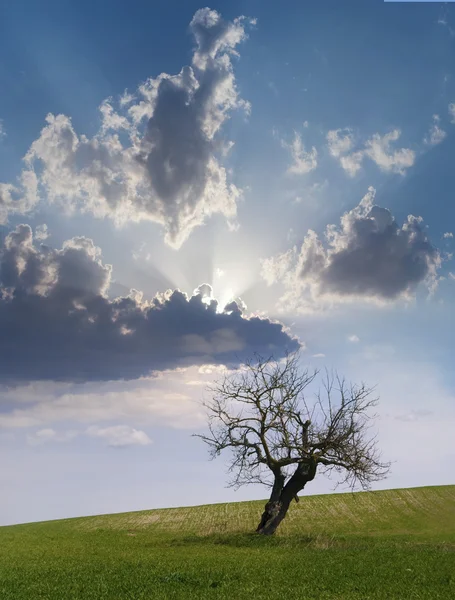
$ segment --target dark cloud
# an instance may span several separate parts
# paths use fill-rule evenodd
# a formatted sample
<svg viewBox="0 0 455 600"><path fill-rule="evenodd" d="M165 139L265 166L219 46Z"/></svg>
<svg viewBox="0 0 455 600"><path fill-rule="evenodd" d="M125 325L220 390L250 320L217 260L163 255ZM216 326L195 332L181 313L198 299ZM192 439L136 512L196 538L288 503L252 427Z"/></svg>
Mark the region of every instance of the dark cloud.
<svg viewBox="0 0 455 600"><path fill-rule="evenodd" d="M397 224L389 210L373 205L368 201L346 219L341 231L334 233L332 239L332 248L326 268L320 272L321 290L345 295L354 294L369 296L377 296L387 299L395 299L405 293L413 291L419 283L433 279L440 262L439 252L430 242L421 218L410 215L402 227Z"/></svg>
<svg viewBox="0 0 455 600"><path fill-rule="evenodd" d="M79 237L65 242L61 250L54 250L42 244L37 249L33 243L32 229L27 225L20 225L6 236L0 256L0 382L10 384L36 380L48 380L73 382L132 379L148 375L153 371L207 363L237 366L254 351L281 357L286 349L292 351L299 347L298 341L289 335L282 324L258 317L243 317L241 301L230 303L223 312L217 312L217 301L211 298L211 288L206 284L201 285L190 298L179 290L170 290L156 296L149 302L143 301L142 294L133 289L128 296L109 300L107 294L111 277L111 266L102 264L101 252L90 239Z"/></svg>
<svg viewBox="0 0 455 600"><path fill-rule="evenodd" d="M356 208L342 216L340 226L328 225L326 232L327 248L311 230L305 238L300 250L295 249L277 257L263 261L263 276L270 284L277 280L283 281L290 295L296 298L308 287L314 299L325 297L329 300L358 299L389 301L411 296L419 284L424 283L432 290L437 284L437 271L442 261L439 251L431 244L421 217L409 216L401 228L397 223L390 211L374 204L375 190L372 187Z"/></svg>

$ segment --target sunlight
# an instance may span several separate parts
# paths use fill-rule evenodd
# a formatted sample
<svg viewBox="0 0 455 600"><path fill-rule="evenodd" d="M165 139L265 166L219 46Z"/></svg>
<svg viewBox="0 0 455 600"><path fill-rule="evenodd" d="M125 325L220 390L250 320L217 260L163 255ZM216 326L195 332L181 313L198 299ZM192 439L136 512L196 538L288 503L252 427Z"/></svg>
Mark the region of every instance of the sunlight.
<svg viewBox="0 0 455 600"><path fill-rule="evenodd" d="M241 297L242 293L246 291L251 286L251 276L246 269L237 268L229 271L218 267L214 269L212 281L213 296L218 302L217 312L221 313L226 305L237 298Z"/></svg>

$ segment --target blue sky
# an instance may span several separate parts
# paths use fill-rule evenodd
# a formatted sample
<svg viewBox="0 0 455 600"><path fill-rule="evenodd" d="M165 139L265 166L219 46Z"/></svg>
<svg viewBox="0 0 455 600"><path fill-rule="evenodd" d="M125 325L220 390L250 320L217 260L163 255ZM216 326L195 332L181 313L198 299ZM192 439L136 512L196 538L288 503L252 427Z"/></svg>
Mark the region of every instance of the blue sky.
<svg viewBox="0 0 455 600"><path fill-rule="evenodd" d="M205 446L190 434L204 431L205 417L200 405L205 386L255 351L266 353L272 348L278 358L301 343L302 367L333 367L350 379L378 386L380 443L386 459L393 461L392 474L375 488L453 483L453 445L449 442L455 422L455 379L453 374L455 281L454 250L455 218L453 157L455 148L455 10L447 3L385 3L380 0L277 4L258 0L211 3L210 9L192 1L95 3L20 0L2 3L0 47L0 404L1 487L0 524L140 509L266 497L262 488L225 489L224 459L209 463ZM318 478L305 493L331 491L335 482Z"/></svg>

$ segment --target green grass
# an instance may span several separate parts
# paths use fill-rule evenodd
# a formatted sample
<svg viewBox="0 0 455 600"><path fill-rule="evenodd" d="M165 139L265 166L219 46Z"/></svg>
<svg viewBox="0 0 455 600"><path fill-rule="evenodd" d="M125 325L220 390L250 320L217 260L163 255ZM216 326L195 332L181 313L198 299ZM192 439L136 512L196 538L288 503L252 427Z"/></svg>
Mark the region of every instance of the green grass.
<svg viewBox="0 0 455 600"><path fill-rule="evenodd" d="M0 600L25 599L80 600L103 599L119 600L212 598L297 600L308 599L455 599L455 485L386 491L301 497L299 504L294 504L275 538L264 538L252 534L265 502L247 502L107 515L4 527L0 527Z"/></svg>

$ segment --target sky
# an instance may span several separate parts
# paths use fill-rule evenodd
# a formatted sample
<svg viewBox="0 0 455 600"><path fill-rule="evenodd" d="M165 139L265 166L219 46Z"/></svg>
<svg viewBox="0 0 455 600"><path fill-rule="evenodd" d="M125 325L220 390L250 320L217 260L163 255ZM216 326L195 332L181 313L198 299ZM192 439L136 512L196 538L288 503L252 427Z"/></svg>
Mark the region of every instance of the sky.
<svg viewBox="0 0 455 600"><path fill-rule="evenodd" d="M192 434L206 432L207 386L239 368L253 353L282 359L286 352L300 349L300 368L335 370L350 381L374 386L379 399L376 427L383 458L392 462L390 477L372 486L379 489L455 483L453 432L455 425L455 377L453 373L455 282L454 246L455 224L455 10L450 3L395 3L372 0L276 3L269 0L215 1L208 7L190 0L157 3L135 0L93 4L85 0L0 1L0 453L0 525L143 509L266 498L267 490L255 485L234 489L227 487L226 456L210 462L206 446ZM337 482L320 476L305 489L306 494L331 493Z"/></svg>

